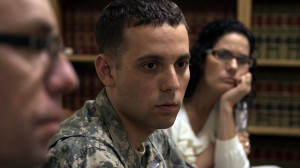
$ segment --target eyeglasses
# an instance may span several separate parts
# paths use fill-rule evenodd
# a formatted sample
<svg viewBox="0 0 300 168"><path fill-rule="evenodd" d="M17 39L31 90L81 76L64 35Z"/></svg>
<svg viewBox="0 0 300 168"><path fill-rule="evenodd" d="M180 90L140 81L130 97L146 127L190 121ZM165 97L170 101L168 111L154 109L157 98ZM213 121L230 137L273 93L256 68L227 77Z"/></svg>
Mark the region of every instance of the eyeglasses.
<svg viewBox="0 0 300 168"><path fill-rule="evenodd" d="M229 51L224 49L216 50L209 49L205 52L207 52L207 54L211 54L216 58L221 61L227 63L231 61L234 57L237 61L238 65L242 67L245 66L251 67L253 64L253 59L248 56L244 55L235 56Z"/></svg>
<svg viewBox="0 0 300 168"><path fill-rule="evenodd" d="M12 46L23 47L34 50L40 51L46 49L52 62L54 60L58 57L59 54L58 54L62 48L62 46L58 37L53 36L43 37L16 35L4 34L0 34L0 44L2 43L12 45Z"/></svg>

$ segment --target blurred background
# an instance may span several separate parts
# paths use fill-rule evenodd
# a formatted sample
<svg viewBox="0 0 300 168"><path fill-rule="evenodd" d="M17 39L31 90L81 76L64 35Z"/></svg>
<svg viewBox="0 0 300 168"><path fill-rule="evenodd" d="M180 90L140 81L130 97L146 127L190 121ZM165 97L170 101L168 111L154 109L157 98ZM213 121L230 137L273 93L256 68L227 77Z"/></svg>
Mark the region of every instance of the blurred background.
<svg viewBox="0 0 300 168"><path fill-rule="evenodd" d="M184 13L190 29L189 33L190 41L190 46L193 46L199 33L205 25L212 21L223 18L234 18L239 20L251 29L256 38L256 49L253 56L257 58L256 83L254 87L256 91L256 97L253 102L249 105L249 115L247 131L250 133L251 145L251 153L249 157L252 166L265 164L272 165L277 165L284 168L293 168L300 167L300 1L296 0L202 0L196 1L192 0L174 0ZM94 66L94 60L98 53L94 35L95 29L95 24L101 12L110 1L106 0L97 1L91 0L51 0L55 12L59 21L60 31L64 45L67 49L68 58L72 63L79 76L81 84L80 88L74 92L62 98L62 103L67 117L82 106L85 100L94 99L103 86L97 76Z"/></svg>

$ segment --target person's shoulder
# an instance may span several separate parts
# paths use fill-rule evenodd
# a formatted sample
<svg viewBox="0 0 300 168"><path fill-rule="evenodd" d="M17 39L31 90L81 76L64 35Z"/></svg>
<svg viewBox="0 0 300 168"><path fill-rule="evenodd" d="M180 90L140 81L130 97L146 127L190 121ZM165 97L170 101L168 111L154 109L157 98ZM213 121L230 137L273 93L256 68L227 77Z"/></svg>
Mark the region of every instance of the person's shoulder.
<svg viewBox="0 0 300 168"><path fill-rule="evenodd" d="M76 128L80 128L83 126L87 125L89 121L89 118L96 116L97 113L101 113L99 112L97 112L95 106L95 101L93 100L88 100L90 101L86 101L83 107L74 112L74 114L70 116L70 117L65 120L61 122L60 127L61 128L71 127ZM99 117L98 115L97 117Z"/></svg>
<svg viewBox="0 0 300 168"><path fill-rule="evenodd" d="M52 140L50 144L51 145L52 145L61 139L65 139L69 137L82 137L80 136L88 137L92 137L101 139L106 138L105 134L109 134L103 118L100 111L96 111L96 109L94 103L96 101L87 101L83 107L75 112L72 116L63 121L60 125L60 129L59 131Z"/></svg>
<svg viewBox="0 0 300 168"><path fill-rule="evenodd" d="M120 160L115 152L114 147L110 140L103 138L101 140L89 137L80 136L76 137L69 137L65 139L61 139L56 142L52 147L51 145L50 153L50 157L48 162L45 167L69 167L67 166L84 167L80 164L91 165L95 164L98 165L115 165L113 164L121 165Z"/></svg>

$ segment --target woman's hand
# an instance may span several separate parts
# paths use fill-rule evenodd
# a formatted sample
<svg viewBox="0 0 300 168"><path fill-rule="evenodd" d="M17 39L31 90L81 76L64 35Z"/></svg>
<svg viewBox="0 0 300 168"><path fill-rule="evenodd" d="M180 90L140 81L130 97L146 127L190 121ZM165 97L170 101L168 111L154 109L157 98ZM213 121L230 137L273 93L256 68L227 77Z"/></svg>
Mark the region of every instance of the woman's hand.
<svg viewBox="0 0 300 168"><path fill-rule="evenodd" d="M245 131L243 132L238 132L237 134L239 141L242 145L246 154L249 155L251 150L250 149L250 144L249 133Z"/></svg>
<svg viewBox="0 0 300 168"><path fill-rule="evenodd" d="M228 140L233 138L236 134L235 125L235 121L233 115L233 107L236 103L250 92L251 88L252 75L248 72L239 79L237 79L237 83L236 86L230 89L223 94L220 99L220 103L219 110L220 108L219 116L218 137L218 139L223 140Z"/></svg>
<svg viewBox="0 0 300 168"><path fill-rule="evenodd" d="M232 107L241 99L248 94L251 90L251 86L252 76L250 72L248 72L248 73L242 76L241 77L241 78L236 80L237 82L236 87L233 88L224 93L221 97L221 103L229 104Z"/></svg>

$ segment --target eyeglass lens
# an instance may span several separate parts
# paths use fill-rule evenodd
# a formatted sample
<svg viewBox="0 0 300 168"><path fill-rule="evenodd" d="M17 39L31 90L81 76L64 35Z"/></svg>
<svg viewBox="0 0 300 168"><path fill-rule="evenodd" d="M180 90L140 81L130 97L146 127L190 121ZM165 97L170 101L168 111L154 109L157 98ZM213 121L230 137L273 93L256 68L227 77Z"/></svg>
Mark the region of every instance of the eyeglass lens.
<svg viewBox="0 0 300 168"><path fill-rule="evenodd" d="M244 55L234 56L230 51L226 50L215 50L214 52L213 50L213 55L222 61L226 62L230 62L234 57L237 61L237 62L240 66L249 65L251 64L250 58L249 57Z"/></svg>

